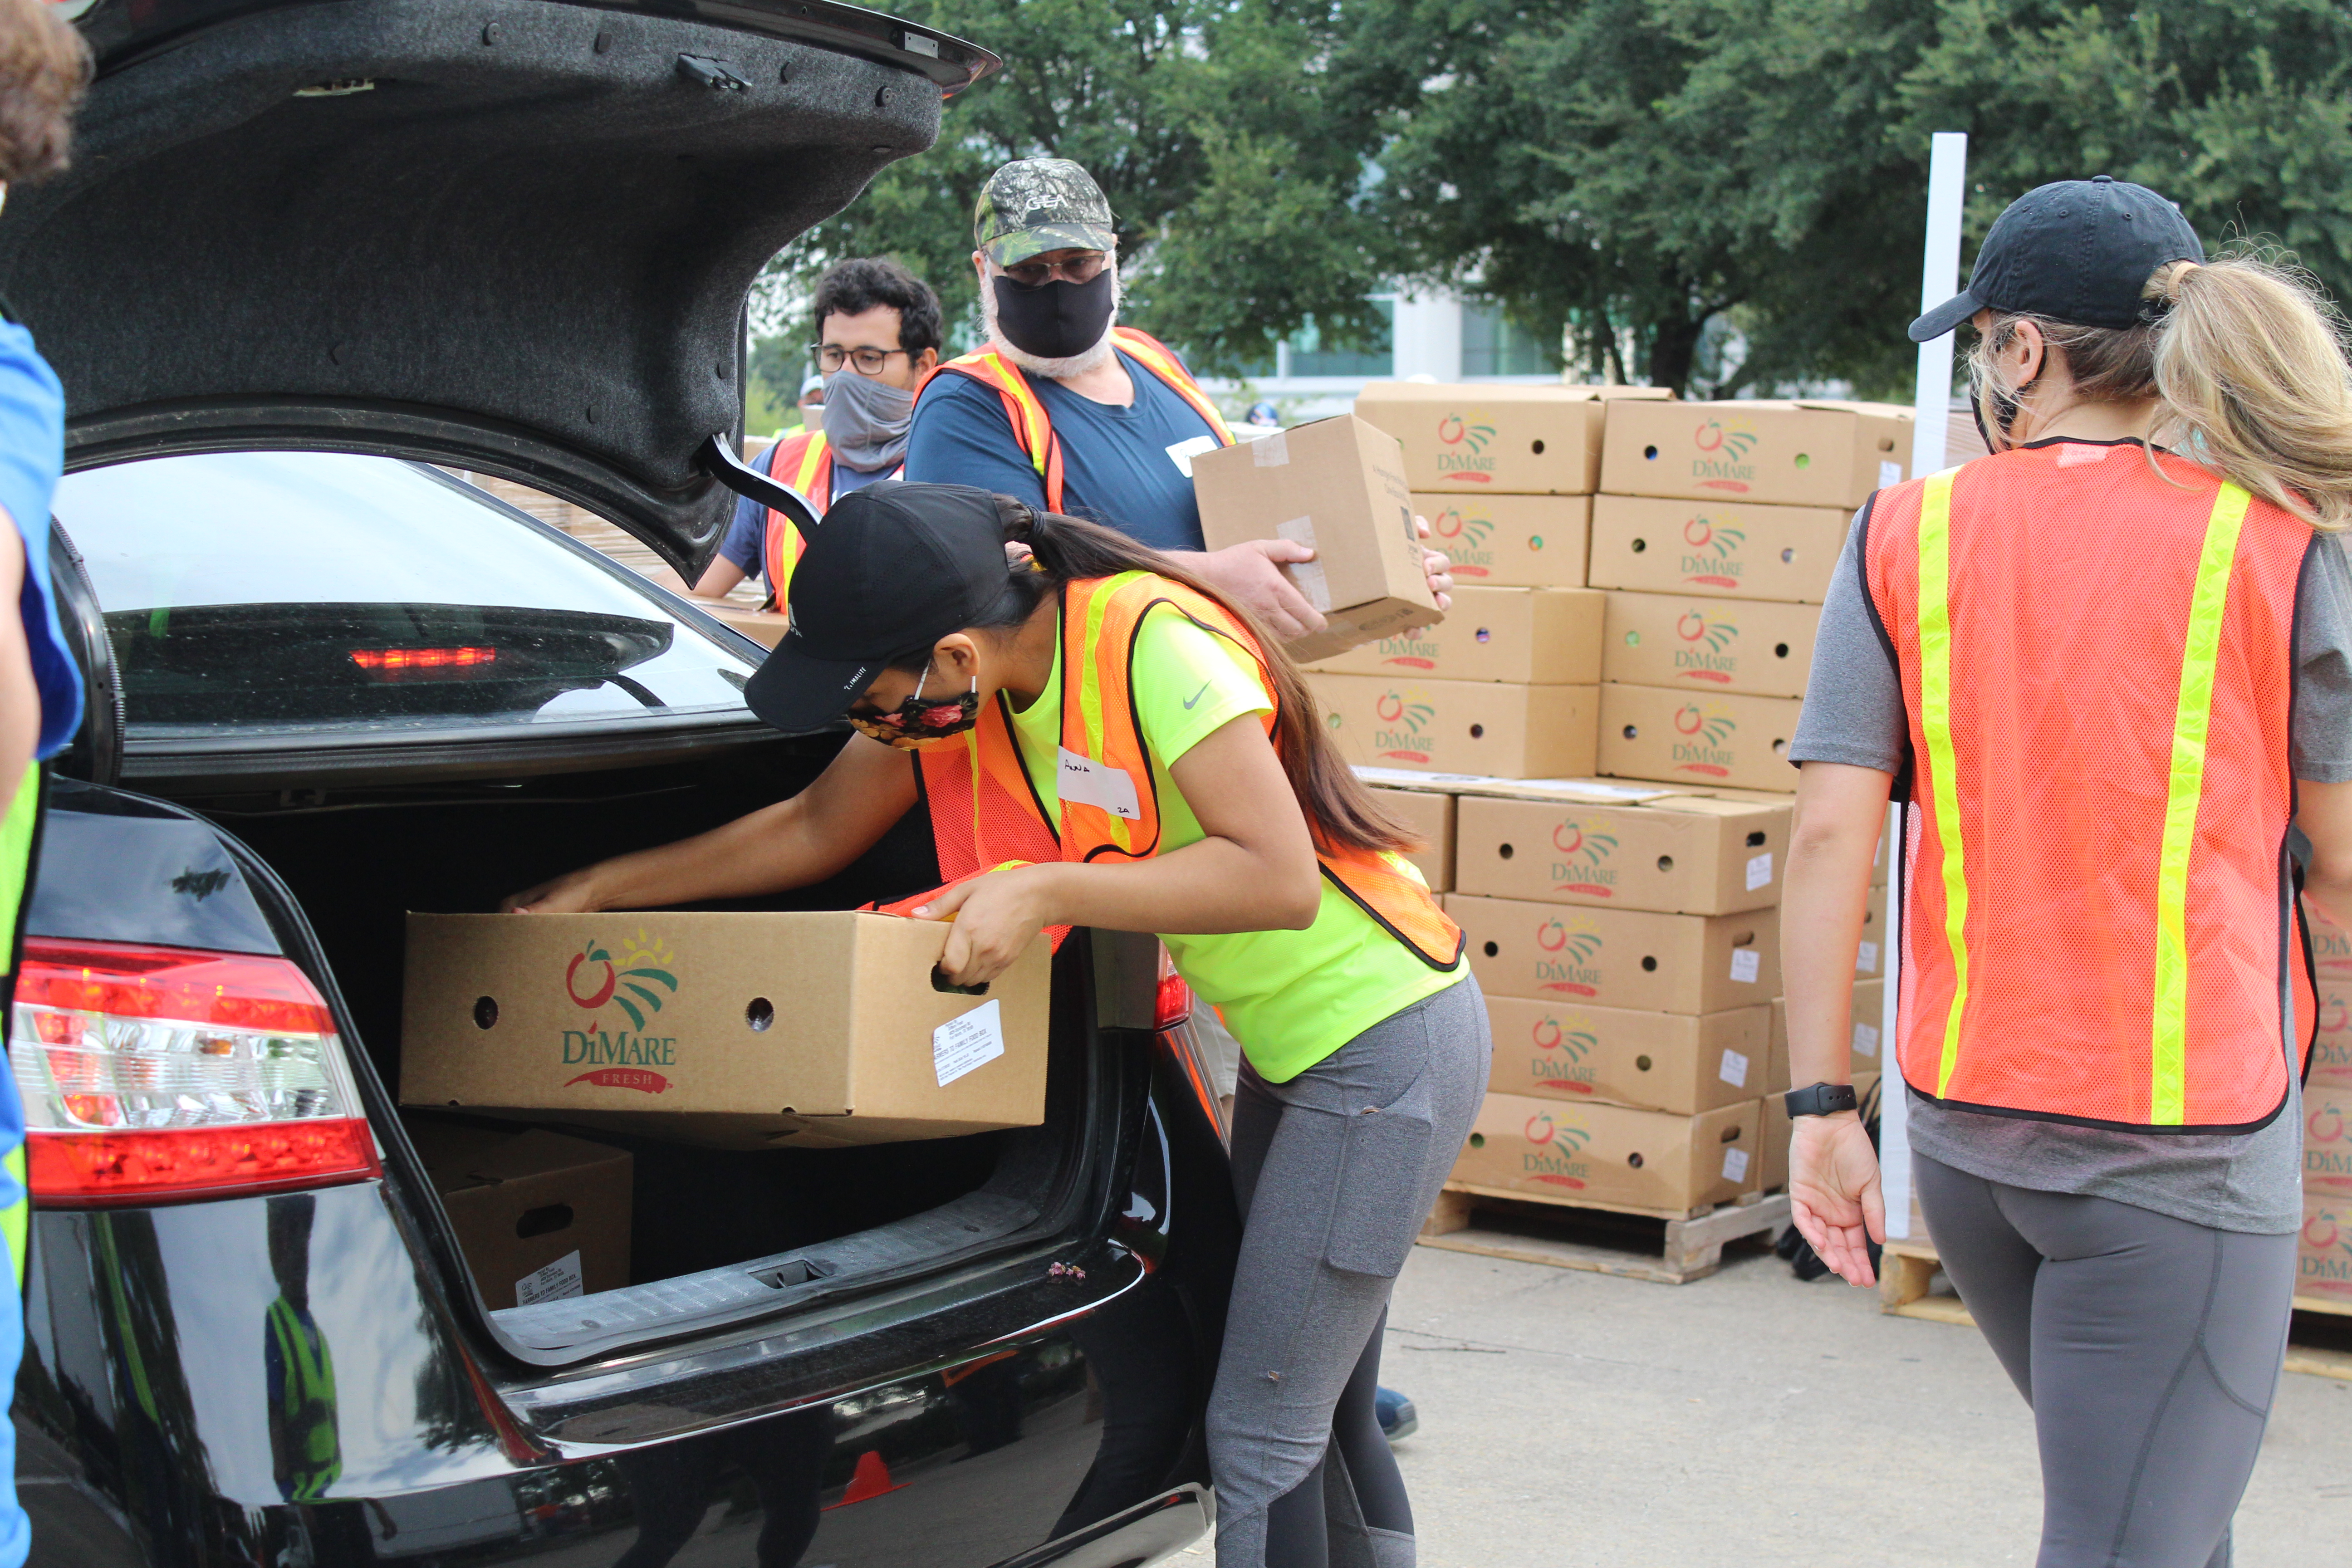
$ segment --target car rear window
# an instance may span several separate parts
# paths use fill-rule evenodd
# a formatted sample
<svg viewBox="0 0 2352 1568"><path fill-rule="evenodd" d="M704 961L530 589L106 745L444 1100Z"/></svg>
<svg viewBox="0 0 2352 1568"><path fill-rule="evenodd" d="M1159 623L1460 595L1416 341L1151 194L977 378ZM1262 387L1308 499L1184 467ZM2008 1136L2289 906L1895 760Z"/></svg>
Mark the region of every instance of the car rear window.
<svg viewBox="0 0 2352 1568"><path fill-rule="evenodd" d="M56 494L54 514L86 559L121 673L129 739L341 728L508 726L739 710L751 662L666 611L655 594L469 486L424 465L357 454L265 452L174 456L91 469L66 477Z"/></svg>

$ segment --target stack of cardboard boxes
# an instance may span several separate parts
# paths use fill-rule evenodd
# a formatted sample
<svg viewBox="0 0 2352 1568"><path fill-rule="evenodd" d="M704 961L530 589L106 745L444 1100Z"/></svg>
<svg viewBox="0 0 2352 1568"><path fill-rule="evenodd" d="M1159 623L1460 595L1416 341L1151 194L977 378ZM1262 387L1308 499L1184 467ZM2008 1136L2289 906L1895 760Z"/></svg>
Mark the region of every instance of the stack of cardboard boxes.
<svg viewBox="0 0 2352 1568"><path fill-rule="evenodd" d="M2352 1314L2352 936L2313 915L2311 923L2318 995L2317 1035L2304 1100L2305 1185L2296 1296L2297 1307Z"/></svg>

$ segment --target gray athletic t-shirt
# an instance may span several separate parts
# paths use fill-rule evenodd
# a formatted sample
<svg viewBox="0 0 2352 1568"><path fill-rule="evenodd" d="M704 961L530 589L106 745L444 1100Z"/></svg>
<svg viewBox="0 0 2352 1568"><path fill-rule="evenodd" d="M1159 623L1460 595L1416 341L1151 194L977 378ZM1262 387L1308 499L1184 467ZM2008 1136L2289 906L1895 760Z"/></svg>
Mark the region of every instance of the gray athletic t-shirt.
<svg viewBox="0 0 2352 1568"><path fill-rule="evenodd" d="M2301 1226L2301 1116L2299 1084L2278 1116L2261 1130L2240 1135L2140 1134L1962 1110L1909 1095L1906 1132L1913 1149L1940 1163L1989 1180L2035 1190L2098 1195L2223 1230L2281 1235ZM1793 762L1835 762L1899 773L1908 755L1908 727L1896 664L1872 621L1857 546L1863 530L1851 530L1824 605L1803 707L1790 753ZM2352 563L2336 536L2316 538L2298 594L2297 679L2292 721L2294 773L2324 784L2352 782Z"/></svg>

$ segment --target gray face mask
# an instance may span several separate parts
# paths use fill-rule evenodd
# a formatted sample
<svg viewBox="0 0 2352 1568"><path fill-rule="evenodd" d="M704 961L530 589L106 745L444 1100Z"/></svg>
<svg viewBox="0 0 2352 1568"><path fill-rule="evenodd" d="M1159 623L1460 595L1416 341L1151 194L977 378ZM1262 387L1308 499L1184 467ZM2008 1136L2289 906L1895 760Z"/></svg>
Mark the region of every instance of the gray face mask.
<svg viewBox="0 0 2352 1568"><path fill-rule="evenodd" d="M902 461L910 432L913 394L876 377L866 376L846 366L826 376L823 411L823 427L835 458L856 469L869 472L892 468Z"/></svg>

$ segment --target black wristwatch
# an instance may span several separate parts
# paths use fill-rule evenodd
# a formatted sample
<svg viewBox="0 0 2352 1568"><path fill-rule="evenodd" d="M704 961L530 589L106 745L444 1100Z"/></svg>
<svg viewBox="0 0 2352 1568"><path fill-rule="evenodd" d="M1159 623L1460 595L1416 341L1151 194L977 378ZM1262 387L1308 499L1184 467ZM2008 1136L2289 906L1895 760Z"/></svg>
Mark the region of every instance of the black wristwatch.
<svg viewBox="0 0 2352 1568"><path fill-rule="evenodd" d="M1857 1109L1858 1098L1851 1084L1832 1084L1822 1082L1787 1091L1783 1100L1790 1117L1826 1115Z"/></svg>

